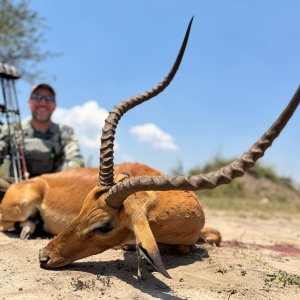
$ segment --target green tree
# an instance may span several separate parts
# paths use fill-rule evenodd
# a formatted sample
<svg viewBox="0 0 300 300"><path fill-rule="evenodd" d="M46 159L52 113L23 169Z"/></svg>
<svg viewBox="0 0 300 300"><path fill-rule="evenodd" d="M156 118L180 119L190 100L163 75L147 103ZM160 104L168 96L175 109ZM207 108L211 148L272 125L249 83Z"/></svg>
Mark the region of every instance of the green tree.
<svg viewBox="0 0 300 300"><path fill-rule="evenodd" d="M44 23L45 19L39 16L36 12L31 10L29 6L30 2L29 0L0 0L0 62L10 64L16 67L22 75L25 80L31 81L37 78L40 74L35 65L53 55L52 53L46 51L42 51L40 47L45 40L44 39L45 32L47 28Z"/></svg>

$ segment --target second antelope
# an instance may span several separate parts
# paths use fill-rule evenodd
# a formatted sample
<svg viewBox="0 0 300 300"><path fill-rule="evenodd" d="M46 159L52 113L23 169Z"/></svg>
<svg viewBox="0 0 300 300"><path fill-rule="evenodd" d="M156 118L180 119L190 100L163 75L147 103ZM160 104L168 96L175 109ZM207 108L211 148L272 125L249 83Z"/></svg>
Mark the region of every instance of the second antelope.
<svg viewBox="0 0 300 300"><path fill-rule="evenodd" d="M124 174L114 174L113 150L115 130L122 115L130 109L159 94L170 83L179 67L187 42L192 21L191 19L182 45L176 60L171 70L164 80L155 87L144 93L128 99L118 104L110 113L106 120L101 139L99 179L99 183L88 193L78 216L67 228L52 240L40 252L39 260L41 267L49 269L63 266L82 258L102 252L113 247L131 242L135 242L138 252L138 257L144 256L153 264L155 268L165 276L170 277L162 263L158 247L175 248L180 252L187 253L197 241L204 225L202 208L196 198L190 196L182 198L177 197L174 190L190 191L214 188L222 184L230 183L233 179L244 175L245 171L254 166L256 161L263 156L265 151L272 143L284 127L296 109L300 101L300 87L284 111L266 133L247 151L238 159L214 172L192 176L128 176ZM169 197L159 197L161 191L169 191ZM140 270L138 266L138 274L140 277Z"/></svg>

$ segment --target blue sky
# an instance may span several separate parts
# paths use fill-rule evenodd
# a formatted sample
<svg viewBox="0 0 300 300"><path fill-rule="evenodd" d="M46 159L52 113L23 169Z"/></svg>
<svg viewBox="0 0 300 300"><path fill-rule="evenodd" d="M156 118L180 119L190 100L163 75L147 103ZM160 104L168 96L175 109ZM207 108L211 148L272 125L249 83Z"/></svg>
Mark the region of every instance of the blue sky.
<svg viewBox="0 0 300 300"><path fill-rule="evenodd" d="M176 56L190 18L194 16L190 38L182 64L174 80L162 94L127 113L119 123L116 138L115 164L124 161L139 161L168 173L180 161L186 170L202 165L216 155L228 158L240 156L266 131L292 97L300 82L300 44L299 1L255 0L250 1L152 0L107 1L91 0L78 1L64 0L33 0L30 7L46 18L45 22L49 28L42 49L63 54L38 65L44 72L44 81L51 83L57 91L59 106L53 120L72 125L79 136L82 152L91 165L97 166L99 159L100 129L107 114L119 101L152 88L167 74ZM300 184L300 162L299 158L300 140L300 110L298 109L286 128L261 160L262 164L274 166L281 175L291 176ZM17 84L20 105L23 118L29 115L27 103L30 86L20 78Z"/></svg>

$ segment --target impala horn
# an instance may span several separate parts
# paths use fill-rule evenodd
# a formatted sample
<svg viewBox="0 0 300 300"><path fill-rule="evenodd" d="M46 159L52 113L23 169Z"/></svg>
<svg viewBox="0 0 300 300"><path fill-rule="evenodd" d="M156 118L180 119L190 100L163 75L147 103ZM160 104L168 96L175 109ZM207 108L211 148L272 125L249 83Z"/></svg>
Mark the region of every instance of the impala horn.
<svg viewBox="0 0 300 300"><path fill-rule="evenodd" d="M142 103L156 96L164 90L170 83L174 77L180 65L188 40L193 19L192 17L187 28L185 36L179 52L175 62L169 73L163 80L150 90L143 93L127 99L121 102L117 105L114 108L109 114L105 121L105 124L102 130L100 156L99 184L101 186L112 186L115 184L113 175L114 170L113 168L114 164L113 159L114 136L117 125L122 116L129 110Z"/></svg>
<svg viewBox="0 0 300 300"><path fill-rule="evenodd" d="M117 208L121 206L124 200L131 194L140 191L151 191L180 190L190 190L192 191L206 189L212 189L220 185L229 183L237 177L241 177L249 168L253 167L258 159L263 156L266 149L270 147L275 139L276 139L291 117L296 109L300 101L300 85L290 102L285 109L274 123L250 149L243 154L241 158L235 160L231 163L216 171L205 174L201 174L193 176L154 176L150 177L142 176L130 177L125 179L111 188L108 193L106 198L106 202L109 206Z"/></svg>

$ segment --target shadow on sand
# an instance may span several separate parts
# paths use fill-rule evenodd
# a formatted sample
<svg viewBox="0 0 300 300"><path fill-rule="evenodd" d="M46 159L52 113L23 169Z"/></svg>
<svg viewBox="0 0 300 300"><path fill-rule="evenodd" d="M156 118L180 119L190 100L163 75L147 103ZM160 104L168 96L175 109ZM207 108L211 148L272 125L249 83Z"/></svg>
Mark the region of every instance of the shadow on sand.
<svg viewBox="0 0 300 300"><path fill-rule="evenodd" d="M142 279L139 281L136 276L137 272L137 256L135 251L124 251L124 260L117 259L113 261L97 262L76 262L67 267L62 268L61 270L74 270L107 277L114 276L146 294L161 299L168 300L183 299L176 296L168 294L172 291L169 286L154 276L152 266L143 259L142 266ZM161 254L166 270L175 268L179 266L189 265L208 257L208 253L206 249L198 246L197 245L191 254L183 256L172 254Z"/></svg>

